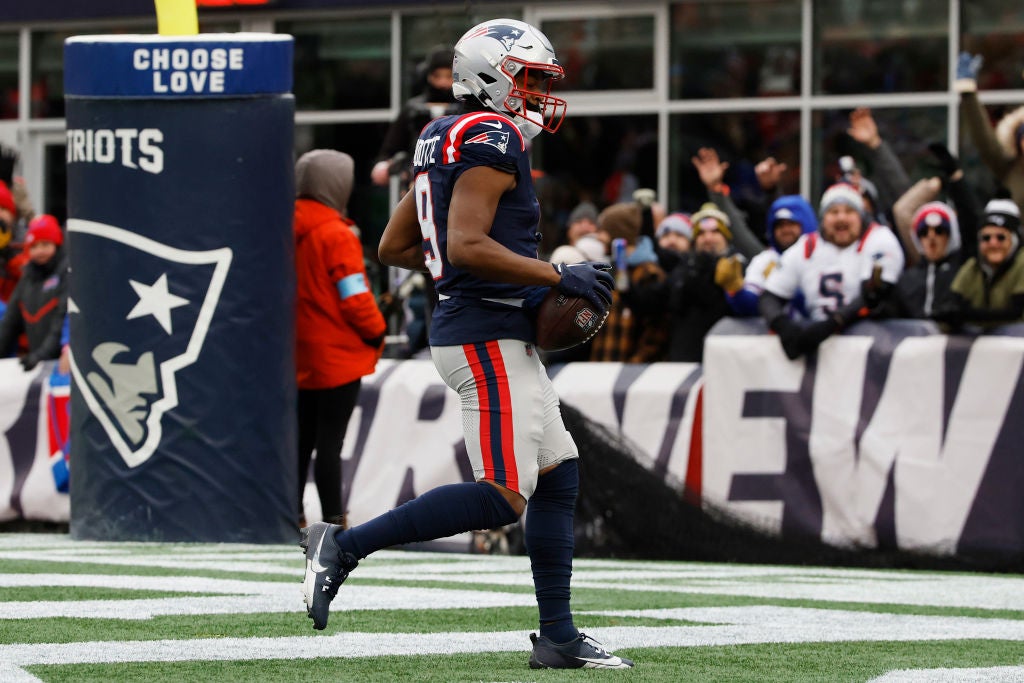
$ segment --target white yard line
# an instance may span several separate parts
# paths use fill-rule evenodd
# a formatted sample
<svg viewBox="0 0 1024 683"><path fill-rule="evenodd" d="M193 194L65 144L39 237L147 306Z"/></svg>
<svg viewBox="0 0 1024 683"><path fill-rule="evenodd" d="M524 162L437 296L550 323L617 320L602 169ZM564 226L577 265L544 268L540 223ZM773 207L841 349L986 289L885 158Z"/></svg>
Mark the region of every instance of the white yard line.
<svg viewBox="0 0 1024 683"><path fill-rule="evenodd" d="M777 643L868 641L939 641L957 639L995 639L1024 642L1024 621L884 614L765 606L615 612L609 613L700 621L711 625L654 627L650 626L593 628L585 631L613 650L669 646L682 647ZM182 640L87 642L59 644L20 644L0 646L0 661L18 667L42 664L104 663L125 662L335 658L520 651L527 655L528 631L464 633L369 633L349 632L326 636L263 638L221 638Z"/></svg>

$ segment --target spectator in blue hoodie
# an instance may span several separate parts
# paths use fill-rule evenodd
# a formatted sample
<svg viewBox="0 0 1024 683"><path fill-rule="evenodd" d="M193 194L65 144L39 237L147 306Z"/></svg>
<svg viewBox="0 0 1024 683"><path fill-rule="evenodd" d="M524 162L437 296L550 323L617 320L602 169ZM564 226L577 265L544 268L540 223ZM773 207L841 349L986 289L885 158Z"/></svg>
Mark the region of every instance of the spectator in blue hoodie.
<svg viewBox="0 0 1024 683"><path fill-rule="evenodd" d="M773 202L769 209L766 226L766 235L769 247L752 258L744 274L741 263L735 259L721 259L716 268L716 281L725 291L733 316L752 317L758 315L758 303L766 279L777 264L782 252L794 244L802 234L814 233L818 227L814 210L801 195L783 195ZM794 302L793 308L799 311L800 305Z"/></svg>

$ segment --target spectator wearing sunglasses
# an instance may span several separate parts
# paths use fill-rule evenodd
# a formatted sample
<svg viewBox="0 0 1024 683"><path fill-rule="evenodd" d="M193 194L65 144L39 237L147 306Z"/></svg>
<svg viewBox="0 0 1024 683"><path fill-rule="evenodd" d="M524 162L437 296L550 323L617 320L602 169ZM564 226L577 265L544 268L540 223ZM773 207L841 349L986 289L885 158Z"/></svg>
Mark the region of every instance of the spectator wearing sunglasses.
<svg viewBox="0 0 1024 683"><path fill-rule="evenodd" d="M923 205L914 213L911 223L910 238L916 258L907 260L913 262L900 276L893 296L890 300L891 308L885 312L887 317L910 318L930 318L935 310L943 310L951 307L951 286L965 259L976 252L973 232L968 236L971 242L964 246L957 214L953 207L941 201L932 201Z"/></svg>
<svg viewBox="0 0 1024 683"><path fill-rule="evenodd" d="M940 309L932 316L956 329L965 323L974 323L984 331L1004 324L1024 321L1024 259L1020 251L1020 231L1021 219L1019 209L1011 199L993 199L986 205L978 236L978 254L963 265L951 285L952 295L950 305Z"/></svg>

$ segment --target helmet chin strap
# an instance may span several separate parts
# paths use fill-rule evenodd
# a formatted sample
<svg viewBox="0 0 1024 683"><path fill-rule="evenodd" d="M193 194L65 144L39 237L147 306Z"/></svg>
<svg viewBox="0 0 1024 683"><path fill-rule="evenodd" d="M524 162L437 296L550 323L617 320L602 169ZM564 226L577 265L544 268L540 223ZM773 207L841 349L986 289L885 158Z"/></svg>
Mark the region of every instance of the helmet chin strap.
<svg viewBox="0 0 1024 683"><path fill-rule="evenodd" d="M541 133L543 129L542 125L543 120L540 113L528 109L525 113L513 112L512 120L523 135L526 140L531 140Z"/></svg>

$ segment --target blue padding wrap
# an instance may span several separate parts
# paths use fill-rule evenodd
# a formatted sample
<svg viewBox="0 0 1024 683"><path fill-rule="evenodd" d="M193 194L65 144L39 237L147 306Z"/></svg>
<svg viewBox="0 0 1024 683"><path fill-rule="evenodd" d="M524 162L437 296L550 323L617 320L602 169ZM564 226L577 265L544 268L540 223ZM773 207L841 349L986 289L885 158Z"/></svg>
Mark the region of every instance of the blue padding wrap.
<svg viewBox="0 0 1024 683"><path fill-rule="evenodd" d="M343 278L336 283L340 295L343 300L356 295L369 292L369 288L363 273L356 273Z"/></svg>
<svg viewBox="0 0 1024 683"><path fill-rule="evenodd" d="M203 34L195 36L125 35L121 36L79 36L66 39L64 47L65 95L70 97L169 98L210 98L291 93L293 42L292 36L269 34Z"/></svg>

